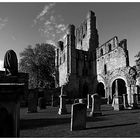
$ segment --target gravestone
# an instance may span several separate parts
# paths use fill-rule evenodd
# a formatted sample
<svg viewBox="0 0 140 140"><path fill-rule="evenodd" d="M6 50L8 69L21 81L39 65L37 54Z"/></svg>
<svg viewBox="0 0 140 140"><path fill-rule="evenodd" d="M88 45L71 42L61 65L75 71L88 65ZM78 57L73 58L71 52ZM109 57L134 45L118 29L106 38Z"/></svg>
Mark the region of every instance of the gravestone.
<svg viewBox="0 0 140 140"><path fill-rule="evenodd" d="M31 113L36 113L37 111L37 92L34 90L30 90L28 98L28 111L26 112Z"/></svg>
<svg viewBox="0 0 140 140"><path fill-rule="evenodd" d="M134 108L138 108L138 94L133 94L132 97L132 107Z"/></svg>
<svg viewBox="0 0 140 140"><path fill-rule="evenodd" d="M79 103L82 103L87 104L86 99L84 98L80 98L79 101Z"/></svg>
<svg viewBox="0 0 140 140"><path fill-rule="evenodd" d="M4 71L2 72L1 70L0 75L0 137L19 137L20 133L19 134L20 129L19 125L20 121L20 101L22 96L27 92L28 84L28 74L22 73L18 73L17 76L6 76Z"/></svg>
<svg viewBox="0 0 140 140"><path fill-rule="evenodd" d="M92 101L91 94L88 94L87 97L87 107L88 109L92 107Z"/></svg>
<svg viewBox="0 0 140 140"><path fill-rule="evenodd" d="M77 130L81 130L86 128L86 116L87 108L86 104L80 103L75 103L77 104L73 104L71 110L71 126L70 130L72 131Z"/></svg>
<svg viewBox="0 0 140 140"><path fill-rule="evenodd" d="M92 108L90 113L90 117L97 116L98 116L102 115L101 108L101 97L96 93L92 95L91 94L92 102Z"/></svg>
<svg viewBox="0 0 140 140"><path fill-rule="evenodd" d="M79 99L74 99L74 104L77 103L79 103Z"/></svg>
<svg viewBox="0 0 140 140"><path fill-rule="evenodd" d="M46 101L45 97L40 97L38 100L38 105L40 109L46 109Z"/></svg>
<svg viewBox="0 0 140 140"><path fill-rule="evenodd" d="M54 107L55 106L54 99L54 95L52 93L51 98L51 106Z"/></svg>
<svg viewBox="0 0 140 140"><path fill-rule="evenodd" d="M51 106L53 107L57 107L58 105L59 100L57 99L60 99L56 96L52 95L51 98L52 99L51 102Z"/></svg>
<svg viewBox="0 0 140 140"><path fill-rule="evenodd" d="M118 111L123 109L124 108L123 105L122 97L120 96L114 96L112 105L114 109L114 110Z"/></svg>
<svg viewBox="0 0 140 140"><path fill-rule="evenodd" d="M129 105L128 104L127 94L123 94L123 105L125 109L128 109Z"/></svg>

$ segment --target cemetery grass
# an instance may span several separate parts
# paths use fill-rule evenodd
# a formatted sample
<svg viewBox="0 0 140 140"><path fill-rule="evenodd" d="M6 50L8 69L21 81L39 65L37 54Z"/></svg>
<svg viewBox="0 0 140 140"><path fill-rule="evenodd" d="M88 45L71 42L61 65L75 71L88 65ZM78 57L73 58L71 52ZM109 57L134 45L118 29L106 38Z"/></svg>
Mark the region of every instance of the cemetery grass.
<svg viewBox="0 0 140 140"><path fill-rule="evenodd" d="M30 137L34 138L38 137L61 138L61 137L68 138L78 137L89 138L93 137L98 138L108 138L106 137L115 138L119 138L117 137L126 138L131 138L140 137L140 109L128 110L114 111L111 105L102 105L101 108L102 112L102 116L97 116L93 118L87 117L86 130L70 131L70 127L71 115L70 113L71 109L71 105L67 105L68 114L64 115L57 115L59 107L55 107L47 106L46 109L41 110L40 111L38 107L38 112L36 113L27 113L27 108L21 108L20 111L20 137ZM91 109L87 109L87 114L88 114Z"/></svg>

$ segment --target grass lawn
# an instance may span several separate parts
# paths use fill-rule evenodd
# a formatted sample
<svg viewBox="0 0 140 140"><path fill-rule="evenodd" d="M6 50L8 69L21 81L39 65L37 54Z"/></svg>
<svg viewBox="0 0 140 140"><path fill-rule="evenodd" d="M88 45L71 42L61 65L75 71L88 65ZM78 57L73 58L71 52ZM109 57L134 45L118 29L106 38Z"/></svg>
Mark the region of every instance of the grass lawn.
<svg viewBox="0 0 140 140"><path fill-rule="evenodd" d="M79 137L84 137L88 138L93 137L107 138L108 137L112 138L123 137L121 138L128 137L140 137L140 109L131 110L113 111L112 107L109 105L102 105L101 110L102 108L102 116L100 116L92 118L87 117L86 129L85 130L75 131L70 131L70 113L71 107L69 104L67 107L69 114L63 115L59 115L57 114L58 110L58 107L55 107L47 106L47 108L43 110L39 110L39 108L37 113L27 113L27 108L21 108L20 117L20 137L33 137L31 138L39 137L43 137L58 138L62 137L66 138ZM88 112L90 111L89 109Z"/></svg>

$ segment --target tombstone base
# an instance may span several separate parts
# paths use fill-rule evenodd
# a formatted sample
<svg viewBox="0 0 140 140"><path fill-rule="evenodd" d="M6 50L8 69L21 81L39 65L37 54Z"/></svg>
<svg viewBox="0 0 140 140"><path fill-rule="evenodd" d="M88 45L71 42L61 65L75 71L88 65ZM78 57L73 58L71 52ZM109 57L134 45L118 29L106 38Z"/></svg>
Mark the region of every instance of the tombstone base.
<svg viewBox="0 0 140 140"><path fill-rule="evenodd" d="M58 114L61 115L67 114L67 109L65 108L59 108Z"/></svg>

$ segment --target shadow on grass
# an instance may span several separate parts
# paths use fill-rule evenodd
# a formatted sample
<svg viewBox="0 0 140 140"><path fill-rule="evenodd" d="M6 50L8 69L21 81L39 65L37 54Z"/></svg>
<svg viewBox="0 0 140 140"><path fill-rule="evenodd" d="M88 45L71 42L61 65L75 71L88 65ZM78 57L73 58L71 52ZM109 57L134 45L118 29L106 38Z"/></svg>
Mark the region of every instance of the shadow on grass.
<svg viewBox="0 0 140 140"><path fill-rule="evenodd" d="M107 118L103 118L102 116L95 117L91 117L87 116L86 121L89 122L93 122L104 121L109 120Z"/></svg>
<svg viewBox="0 0 140 140"><path fill-rule="evenodd" d="M118 124L105 126L100 126L96 127L86 128L86 130L91 129L100 129L107 128L118 127L123 126L134 125L138 123L130 123L128 124Z"/></svg>
<svg viewBox="0 0 140 140"><path fill-rule="evenodd" d="M70 124L70 118L49 118L45 119L36 119L22 120L24 119L20 120L20 128L21 130L28 129L36 128L40 127L44 127L54 125L56 125L68 123Z"/></svg>

